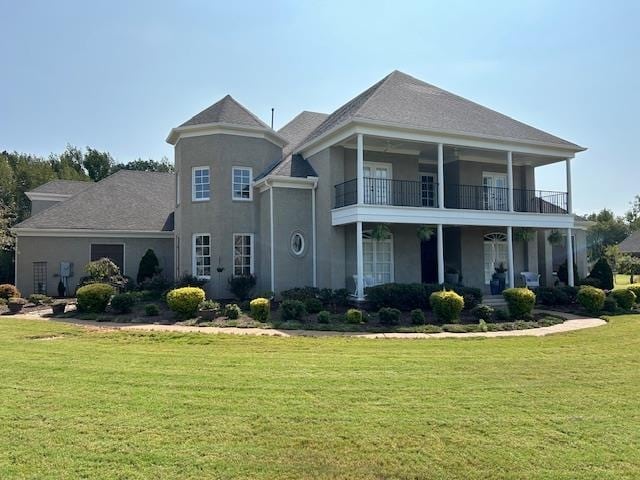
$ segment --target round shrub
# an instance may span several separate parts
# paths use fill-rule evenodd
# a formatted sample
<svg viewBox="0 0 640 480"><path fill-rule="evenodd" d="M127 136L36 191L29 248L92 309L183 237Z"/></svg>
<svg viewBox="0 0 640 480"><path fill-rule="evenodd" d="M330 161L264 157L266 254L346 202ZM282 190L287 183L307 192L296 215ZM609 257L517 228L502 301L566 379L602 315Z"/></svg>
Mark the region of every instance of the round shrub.
<svg viewBox="0 0 640 480"><path fill-rule="evenodd" d="M111 297L115 293L115 289L111 285L103 283L92 283L79 288L76 292L78 310L82 312L93 313L101 313L105 311Z"/></svg>
<svg viewBox="0 0 640 480"><path fill-rule="evenodd" d="M300 320L307 314L305 305L302 301L296 300L286 300L282 302L280 307L281 311L281 316L282 320Z"/></svg>
<svg viewBox="0 0 640 480"><path fill-rule="evenodd" d="M636 303L640 303L640 284L632 284L627 286L627 289L631 291L636 295L636 300L635 298Z"/></svg>
<svg viewBox="0 0 640 480"><path fill-rule="evenodd" d="M319 323L326 324L330 323L330 319L331 317L330 312L323 310L318 313L317 318L317 322Z"/></svg>
<svg viewBox="0 0 640 480"><path fill-rule="evenodd" d="M381 324L386 325L397 325L399 322L401 312L397 309L393 308L384 307L379 310L378 315L379 320Z"/></svg>
<svg viewBox="0 0 640 480"><path fill-rule="evenodd" d="M309 298L304 302L305 304L306 311L311 314L317 313L321 311L323 307L322 303L319 299L315 298Z"/></svg>
<svg viewBox="0 0 640 480"><path fill-rule="evenodd" d="M463 294L464 305L464 309L467 310L471 310L480 304L480 300L474 295L469 293L464 293L466 294Z"/></svg>
<svg viewBox="0 0 640 480"><path fill-rule="evenodd" d="M612 296L607 296L605 299L603 306L603 310L606 312L611 313L616 313L619 307L617 302L615 298Z"/></svg>
<svg viewBox="0 0 640 480"><path fill-rule="evenodd" d="M536 297L533 291L526 288L510 288L503 291L503 296L506 300L511 318L520 319L530 317L536 300Z"/></svg>
<svg viewBox="0 0 640 480"><path fill-rule="evenodd" d="M494 309L490 306L481 304L476 306L471 310L471 314L479 321L482 320L486 321L491 319L494 314Z"/></svg>
<svg viewBox="0 0 640 480"><path fill-rule="evenodd" d="M350 324L359 324L363 323L363 313L362 311L357 309L352 308L348 310L347 311L345 315L345 321Z"/></svg>
<svg viewBox="0 0 640 480"><path fill-rule="evenodd" d="M410 312L410 316L411 320L414 325L421 325L425 324L425 316L423 310L419 309L415 309Z"/></svg>
<svg viewBox="0 0 640 480"><path fill-rule="evenodd" d="M570 303L570 299L568 294L562 288L558 287L539 287L536 291L536 298L539 303L543 305L549 306L566 305Z"/></svg>
<svg viewBox="0 0 640 480"><path fill-rule="evenodd" d="M149 304L144 307L146 317L147 316L158 316L160 313L159 307L157 305L153 304Z"/></svg>
<svg viewBox="0 0 640 480"><path fill-rule="evenodd" d="M439 291L431 294L430 301L431 306L436 316L440 321L449 323L450 322L454 323L459 321L460 317L460 314L464 307L464 300L462 296L452 291Z"/></svg>
<svg viewBox="0 0 640 480"><path fill-rule="evenodd" d="M270 317L270 301L265 298L256 298L250 302L250 310L252 318L259 322L267 322Z"/></svg>
<svg viewBox="0 0 640 480"><path fill-rule="evenodd" d="M496 322L506 322L510 319L509 314L506 309L499 308L501 309L496 309L494 313L494 317Z"/></svg>
<svg viewBox="0 0 640 480"><path fill-rule="evenodd" d="M604 257L601 257L594 265L588 277L592 279L596 279L600 282L601 288L608 290L613 289L613 274L610 265Z"/></svg>
<svg viewBox="0 0 640 480"><path fill-rule="evenodd" d="M617 303L622 309L626 310L630 310L633 306L636 301L636 294L632 290L628 289L621 289L617 290L613 290L610 295L615 299Z"/></svg>
<svg viewBox="0 0 640 480"><path fill-rule="evenodd" d="M241 308L236 304L229 304L225 306L224 312L224 316L225 316L230 320L237 320L242 312Z"/></svg>
<svg viewBox="0 0 640 480"><path fill-rule="evenodd" d="M18 298L21 297L21 293L19 291L14 285L10 284L0 284L0 298L7 300L14 297Z"/></svg>
<svg viewBox="0 0 640 480"><path fill-rule="evenodd" d="M168 291L166 298L167 304L170 310L185 318L192 318L196 316L199 304L205 300L205 292L201 288L195 287L183 287Z"/></svg>
<svg viewBox="0 0 640 480"><path fill-rule="evenodd" d="M129 293L115 294L111 300L111 309L118 313L130 313L135 303L135 296Z"/></svg>
<svg viewBox="0 0 640 480"><path fill-rule="evenodd" d="M577 299L578 303L586 310L591 313L597 313L603 308L606 297L604 291L598 288L590 286L582 286L578 292Z"/></svg>

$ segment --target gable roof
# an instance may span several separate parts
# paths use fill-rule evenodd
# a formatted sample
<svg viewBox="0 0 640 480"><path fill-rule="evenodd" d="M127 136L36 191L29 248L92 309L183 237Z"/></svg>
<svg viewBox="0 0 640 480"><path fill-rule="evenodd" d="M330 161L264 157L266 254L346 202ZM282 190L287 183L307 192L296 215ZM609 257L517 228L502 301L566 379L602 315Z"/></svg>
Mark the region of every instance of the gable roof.
<svg viewBox="0 0 640 480"><path fill-rule="evenodd" d="M90 187L63 201L25 220L14 227L16 229L67 229L112 230L124 230L158 232L173 230L173 214L175 199L175 174L121 170L98 182L90 184Z"/></svg>
<svg viewBox="0 0 640 480"><path fill-rule="evenodd" d="M245 107L238 102L229 95L227 95L220 100L197 114L187 121L180 125L180 127L199 125L203 124L220 123L231 125L245 126L270 129L270 127L263 122Z"/></svg>
<svg viewBox="0 0 640 480"><path fill-rule="evenodd" d="M624 253L635 253L640 254L640 231L636 231L630 235L619 244L620 251Z"/></svg>
<svg viewBox="0 0 640 480"><path fill-rule="evenodd" d="M88 181L58 180L52 180L26 193L40 193L45 194L68 195L73 195L82 191L92 186L94 182Z"/></svg>
<svg viewBox="0 0 640 480"><path fill-rule="evenodd" d="M532 142L583 150L580 146L533 127L396 70L335 111L305 138L301 145L306 144L353 120L366 120L431 131L446 132L483 136L526 142Z"/></svg>

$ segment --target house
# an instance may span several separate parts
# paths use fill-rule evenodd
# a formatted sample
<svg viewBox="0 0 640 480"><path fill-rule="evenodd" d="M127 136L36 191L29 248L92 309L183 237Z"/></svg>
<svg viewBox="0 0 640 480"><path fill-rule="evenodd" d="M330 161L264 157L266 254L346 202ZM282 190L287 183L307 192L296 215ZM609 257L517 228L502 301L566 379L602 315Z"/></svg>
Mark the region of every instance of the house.
<svg viewBox="0 0 640 480"><path fill-rule="evenodd" d="M51 183L31 192L34 215L17 226L17 283L22 292L43 291L54 294L61 265L71 293L89 260L103 256L113 257L127 275L136 277L138 261L147 248L153 248L162 264L164 274L171 278L187 273L206 279L209 296L229 297L227 279L233 275L255 274L258 291L278 291L302 285L348 289L361 300L366 285L390 282L445 282L445 272L455 272L464 284L487 289L495 268L502 264L507 268L507 284L517 285L522 271L540 272L542 284L554 284L559 242L549 243L551 233L561 240L563 260L576 265L579 277L587 275L585 231L572 212L571 159L584 148L397 71L393 72L329 115L304 111L276 132L228 95L169 132L167 142L174 146L176 175L121 171L91 186ZM535 178L536 167L561 162L566 165L566 192L550 192L537 189ZM375 235L382 223L389 235ZM573 268L569 268L568 283L573 284Z"/></svg>
<svg viewBox="0 0 640 480"><path fill-rule="evenodd" d="M620 243L619 246L621 253L633 255L640 256L640 231L636 231L631 234Z"/></svg>

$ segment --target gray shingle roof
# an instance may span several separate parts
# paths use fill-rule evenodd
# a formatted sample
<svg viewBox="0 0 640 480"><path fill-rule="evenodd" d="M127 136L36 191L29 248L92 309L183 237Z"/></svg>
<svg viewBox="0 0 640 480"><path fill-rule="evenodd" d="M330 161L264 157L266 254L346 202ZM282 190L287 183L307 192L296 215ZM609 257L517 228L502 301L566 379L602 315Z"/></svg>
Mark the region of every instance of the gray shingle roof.
<svg viewBox="0 0 640 480"><path fill-rule="evenodd" d="M56 180L52 180L30 191L29 193L33 192L38 193L46 193L66 195L73 195L82 191L92 186L94 184L89 181Z"/></svg>
<svg viewBox="0 0 640 480"><path fill-rule="evenodd" d="M255 115L229 95L227 95L220 100L194 116L190 119L182 124L180 127L214 123L221 123L271 129Z"/></svg>
<svg viewBox="0 0 640 480"><path fill-rule="evenodd" d="M640 254L640 231L636 231L630 235L624 240L619 244L620 251L624 253L636 253Z"/></svg>
<svg viewBox="0 0 640 480"><path fill-rule="evenodd" d="M278 134L285 139L289 143L283 148L283 153L286 158L300 143L330 115L327 114L307 111L303 111L295 117L284 126L278 130Z"/></svg>
<svg viewBox="0 0 640 480"><path fill-rule="evenodd" d="M14 227L17 228L121 230L144 231L173 231L173 213L175 201L175 174L121 170L99 182L90 184L91 187L29 218Z"/></svg>
<svg viewBox="0 0 640 480"><path fill-rule="evenodd" d="M301 145L319 137L326 132L343 125L352 120L368 120L386 122L398 125L427 130L453 132L464 134L487 136L522 141L529 141L582 149L577 145L513 119L507 116L429 84L401 72L395 71L335 111L301 142Z"/></svg>

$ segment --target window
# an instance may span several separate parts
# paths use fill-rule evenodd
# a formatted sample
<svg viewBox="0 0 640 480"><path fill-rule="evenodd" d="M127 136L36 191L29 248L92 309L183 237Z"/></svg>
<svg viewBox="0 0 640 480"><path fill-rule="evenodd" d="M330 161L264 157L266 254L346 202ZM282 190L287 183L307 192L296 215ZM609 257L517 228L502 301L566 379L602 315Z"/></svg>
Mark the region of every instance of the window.
<svg viewBox="0 0 640 480"><path fill-rule="evenodd" d="M210 199L210 176L209 167L194 167L193 170L192 193L192 201L205 201Z"/></svg>
<svg viewBox="0 0 640 480"><path fill-rule="evenodd" d="M303 235L299 232L294 232L291 237L290 241L290 245L291 251L295 256L300 256L304 253L305 245L305 240Z"/></svg>
<svg viewBox="0 0 640 480"><path fill-rule="evenodd" d="M253 274L253 234L234 234L233 237L234 242L233 261L233 276L244 276Z"/></svg>
<svg viewBox="0 0 640 480"><path fill-rule="evenodd" d="M364 275L372 278L374 284L379 284L390 283L394 281L393 248L393 239L391 238L384 240L375 240L371 238L369 232L363 233L363 248L364 270Z"/></svg>
<svg viewBox="0 0 640 480"><path fill-rule="evenodd" d="M36 294L47 294L47 262L33 262L33 282L34 280L33 292Z"/></svg>
<svg viewBox="0 0 640 480"><path fill-rule="evenodd" d="M427 173L425 174L421 174L421 205L424 207L436 207L436 189L437 191L436 175Z"/></svg>
<svg viewBox="0 0 640 480"><path fill-rule="evenodd" d="M91 244L91 248L90 257L92 262L103 258L107 258L117 265L123 275L124 273L124 244Z"/></svg>
<svg viewBox="0 0 640 480"><path fill-rule="evenodd" d="M503 233L498 232L496 233L491 233L484 236L484 274L485 284L489 284L496 267L499 267L501 264L506 267L508 263L507 235Z"/></svg>
<svg viewBox="0 0 640 480"><path fill-rule="evenodd" d="M193 275L199 278L210 278L211 274L211 239L209 234L199 233L193 235Z"/></svg>
<svg viewBox="0 0 640 480"><path fill-rule="evenodd" d="M233 167L232 172L232 200L252 200L252 190L251 186L252 180L252 169L247 167Z"/></svg>

